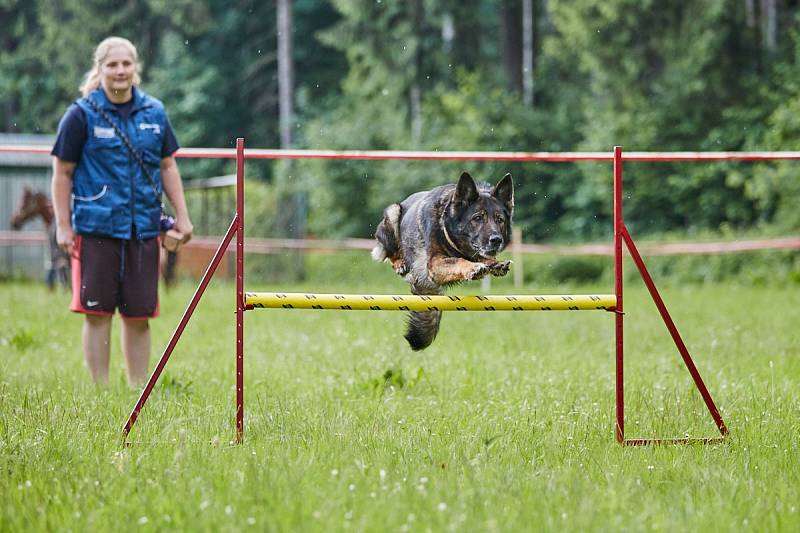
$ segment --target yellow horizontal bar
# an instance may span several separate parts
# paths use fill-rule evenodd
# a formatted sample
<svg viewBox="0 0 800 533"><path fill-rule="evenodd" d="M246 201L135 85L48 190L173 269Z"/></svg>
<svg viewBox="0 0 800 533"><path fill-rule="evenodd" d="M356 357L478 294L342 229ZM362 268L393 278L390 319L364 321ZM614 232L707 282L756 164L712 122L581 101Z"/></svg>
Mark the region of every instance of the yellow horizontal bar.
<svg viewBox="0 0 800 533"><path fill-rule="evenodd" d="M615 295L498 295L476 296L435 295L431 296L407 295L316 294L306 293L272 293L246 292L245 303L247 307L263 308L350 310L419 311L522 311L545 310L613 310L616 302Z"/></svg>

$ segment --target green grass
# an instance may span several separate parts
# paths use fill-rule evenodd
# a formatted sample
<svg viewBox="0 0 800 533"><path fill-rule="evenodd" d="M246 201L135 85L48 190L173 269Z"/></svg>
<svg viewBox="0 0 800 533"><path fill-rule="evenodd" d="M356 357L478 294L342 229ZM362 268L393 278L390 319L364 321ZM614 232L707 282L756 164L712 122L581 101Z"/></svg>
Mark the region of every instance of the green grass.
<svg viewBox="0 0 800 533"><path fill-rule="evenodd" d="M440 336L429 350L413 354L402 341L403 313L256 310L246 314L246 431L244 445L232 446L234 407L234 290L231 284L213 282L131 434L132 447L120 448L119 430L139 394L125 387L115 323L110 386L94 387L81 363L80 317L66 312L68 296L30 284L0 284L0 529L16 531L206 530L316 531L723 530L796 531L800 525L800 356L800 331L797 326L800 292L794 287L745 287L732 284L662 287L664 297L732 433L722 445L622 448L613 440L614 382L613 319L608 313L448 313L444 317ZM626 290L627 436L714 436L717 431L641 283L630 283ZM162 294L162 317L152 322L155 360L166 343L194 289L187 283ZM370 265L359 283L335 278L292 288L297 290L404 292L400 281L377 282ZM607 286L528 288L524 292L611 292ZM248 281L248 290L288 289L256 282ZM504 279L492 292L514 292ZM459 290L476 293L477 285Z"/></svg>

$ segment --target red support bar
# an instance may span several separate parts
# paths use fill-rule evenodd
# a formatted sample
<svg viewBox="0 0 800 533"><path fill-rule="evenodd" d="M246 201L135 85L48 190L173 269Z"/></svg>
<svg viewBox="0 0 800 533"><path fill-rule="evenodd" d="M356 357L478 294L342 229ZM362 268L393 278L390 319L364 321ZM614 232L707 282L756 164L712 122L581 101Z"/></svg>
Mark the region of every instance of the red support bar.
<svg viewBox="0 0 800 533"><path fill-rule="evenodd" d="M247 159L336 159L359 160L440 160L495 161L560 162L602 162L613 161L613 156L606 152L501 152L479 151L411 151L389 150L292 150L267 149L248 149ZM626 152L624 160L630 162L684 162L800 160L800 151L771 151L731 152ZM174 156L181 158L220 159L236 159L236 149L204 148L180 148ZM37 145L1 145L0 153L17 153L49 156L52 147Z"/></svg>
<svg viewBox="0 0 800 533"><path fill-rule="evenodd" d="M632 257L671 336L683 359L683 360L722 436L728 435L728 430L686 347L639 253L626 227L622 226L622 235Z"/></svg>
<svg viewBox="0 0 800 533"><path fill-rule="evenodd" d="M237 218L233 218L231 224L212 259L179 323L141 394L134 408L130 414L122 430L124 443L140 412L147 400L162 372L195 309L226 251L238 226Z"/></svg>
<svg viewBox="0 0 800 533"><path fill-rule="evenodd" d="M621 146L614 146L614 162L613 166L614 184L613 189L614 193L614 266L616 303L615 316L616 364L616 413L615 436L618 442L622 443L624 439L624 331L623 324L624 316L623 293L622 233L624 227L622 205L622 150Z"/></svg>
<svg viewBox="0 0 800 533"><path fill-rule="evenodd" d="M405 160L438 161L456 160L471 161L528 161L551 162L607 161L611 158L607 152L497 152L481 151L477 152L457 151L413 151L391 150L314 150L292 149L248 149L246 159L318 159L341 160ZM183 148L176 152L176 157L189 158L235 158L235 151L230 149Z"/></svg>
<svg viewBox="0 0 800 533"><path fill-rule="evenodd" d="M243 360L244 354L244 313L245 307L244 284L244 235L245 231L244 220L244 150L245 142L243 138L237 138L236 145L236 170L237 180L236 203L236 217L238 221L236 255L236 439L237 444L243 441L244 419L244 387L243 374L244 364Z"/></svg>
<svg viewBox="0 0 800 533"><path fill-rule="evenodd" d="M248 149L247 159L336 159L359 160L427 160L431 161L446 160L544 162L604 162L614 160L607 152L540 152L434 151L366 150L290 150ZM769 152L627 152L624 157L625 162L690 162L800 160L800 152L785 151ZM183 148L176 153L176 157L199 158L217 157L222 158L235 158L234 150L195 148Z"/></svg>

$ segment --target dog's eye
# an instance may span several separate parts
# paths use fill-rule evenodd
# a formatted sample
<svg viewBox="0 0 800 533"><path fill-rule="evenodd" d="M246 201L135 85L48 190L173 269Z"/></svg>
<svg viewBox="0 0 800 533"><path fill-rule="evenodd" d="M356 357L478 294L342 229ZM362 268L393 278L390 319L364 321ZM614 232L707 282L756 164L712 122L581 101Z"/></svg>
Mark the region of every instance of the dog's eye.
<svg viewBox="0 0 800 533"><path fill-rule="evenodd" d="M472 220L476 222L483 222L485 219L485 214L481 212L482 213L475 213L477 214L473 215Z"/></svg>
<svg viewBox="0 0 800 533"><path fill-rule="evenodd" d="M502 224L505 222L505 218L501 215L496 215L495 219L497 223Z"/></svg>

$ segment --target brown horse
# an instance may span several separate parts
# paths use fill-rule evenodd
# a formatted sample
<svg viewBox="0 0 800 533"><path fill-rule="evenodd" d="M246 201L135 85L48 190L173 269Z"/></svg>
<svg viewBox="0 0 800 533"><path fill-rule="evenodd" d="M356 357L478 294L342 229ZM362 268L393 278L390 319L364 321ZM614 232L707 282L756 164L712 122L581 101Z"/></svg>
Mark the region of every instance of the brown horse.
<svg viewBox="0 0 800 533"><path fill-rule="evenodd" d="M25 187L23 195L15 212L10 219L12 229L18 230L28 221L36 217L40 217L48 234L49 254L49 261L47 265L46 283L49 288L53 289L57 280L63 286L70 287L70 276L69 272L70 264L68 255L57 245L56 236L56 227L54 223L54 214L52 204L49 198L45 193Z"/></svg>

